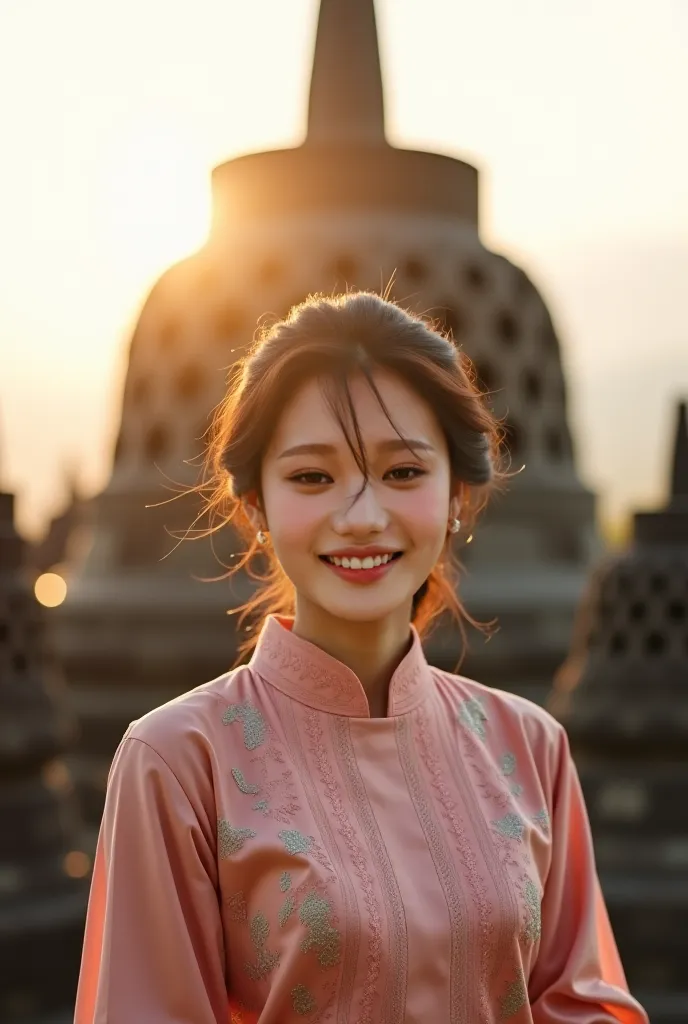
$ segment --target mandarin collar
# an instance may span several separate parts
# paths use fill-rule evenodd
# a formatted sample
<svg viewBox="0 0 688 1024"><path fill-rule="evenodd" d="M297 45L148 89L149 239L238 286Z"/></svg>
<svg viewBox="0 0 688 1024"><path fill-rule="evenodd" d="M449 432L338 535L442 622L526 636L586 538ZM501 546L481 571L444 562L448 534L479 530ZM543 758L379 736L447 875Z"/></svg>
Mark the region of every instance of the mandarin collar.
<svg viewBox="0 0 688 1024"><path fill-rule="evenodd" d="M293 619L271 615L266 618L249 666L265 680L290 697L317 710L348 717L371 718L366 693L357 675L347 666L312 643L292 633ZM414 709L428 694L432 682L431 672L423 651L420 639L415 627L411 626L412 640L411 647L394 672L390 683L388 703L388 717L400 716Z"/></svg>

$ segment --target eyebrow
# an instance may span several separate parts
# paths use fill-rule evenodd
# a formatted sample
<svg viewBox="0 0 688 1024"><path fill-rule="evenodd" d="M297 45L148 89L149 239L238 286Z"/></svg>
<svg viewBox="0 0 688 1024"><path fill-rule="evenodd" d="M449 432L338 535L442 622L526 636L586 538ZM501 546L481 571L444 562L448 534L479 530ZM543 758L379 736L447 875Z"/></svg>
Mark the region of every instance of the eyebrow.
<svg viewBox="0 0 688 1024"><path fill-rule="evenodd" d="M417 439L403 439L399 438L380 442L376 447L381 452L387 452L406 451L416 449L433 453L434 448L430 443ZM329 455L336 454L337 450L335 446L329 444L313 442L298 445L288 448L277 457L281 459L298 455Z"/></svg>

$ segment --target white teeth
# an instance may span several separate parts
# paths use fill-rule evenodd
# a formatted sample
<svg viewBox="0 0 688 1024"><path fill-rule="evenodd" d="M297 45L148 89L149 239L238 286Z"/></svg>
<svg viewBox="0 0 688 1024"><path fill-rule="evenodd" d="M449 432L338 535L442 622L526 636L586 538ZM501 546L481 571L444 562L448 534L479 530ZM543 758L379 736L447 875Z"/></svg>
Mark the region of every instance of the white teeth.
<svg viewBox="0 0 688 1024"><path fill-rule="evenodd" d="M355 556L350 557L325 556L333 565L345 568L357 570L363 569L366 570L386 564L394 559L392 554L384 554L386 555L368 556L362 559Z"/></svg>

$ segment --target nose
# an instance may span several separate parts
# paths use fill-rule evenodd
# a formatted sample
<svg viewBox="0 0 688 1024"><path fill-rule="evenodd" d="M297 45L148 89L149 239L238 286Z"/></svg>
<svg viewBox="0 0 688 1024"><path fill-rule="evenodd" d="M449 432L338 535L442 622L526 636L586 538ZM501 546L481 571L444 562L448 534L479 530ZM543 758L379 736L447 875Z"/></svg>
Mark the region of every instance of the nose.
<svg viewBox="0 0 688 1024"><path fill-rule="evenodd" d="M389 516L380 503L374 488L369 481L362 492L356 495L355 499L348 498L344 507L333 516L333 526L336 533L341 536L349 535L364 538L374 533L380 533L385 530L389 522Z"/></svg>

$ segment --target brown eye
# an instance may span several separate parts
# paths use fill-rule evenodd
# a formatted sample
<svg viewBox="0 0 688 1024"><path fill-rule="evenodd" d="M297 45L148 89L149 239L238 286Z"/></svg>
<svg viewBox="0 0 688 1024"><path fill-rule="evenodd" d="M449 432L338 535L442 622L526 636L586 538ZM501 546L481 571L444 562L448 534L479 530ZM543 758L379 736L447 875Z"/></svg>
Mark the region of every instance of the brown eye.
<svg viewBox="0 0 688 1024"><path fill-rule="evenodd" d="M321 485L327 483L330 479L326 474L315 471L310 471L302 473L296 474L288 479L301 484L312 485Z"/></svg>
<svg viewBox="0 0 688 1024"><path fill-rule="evenodd" d="M398 482L409 482L425 475L425 471L415 466L405 466L403 467L397 467L389 472L388 475Z"/></svg>

